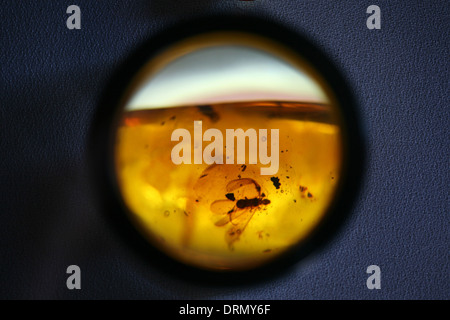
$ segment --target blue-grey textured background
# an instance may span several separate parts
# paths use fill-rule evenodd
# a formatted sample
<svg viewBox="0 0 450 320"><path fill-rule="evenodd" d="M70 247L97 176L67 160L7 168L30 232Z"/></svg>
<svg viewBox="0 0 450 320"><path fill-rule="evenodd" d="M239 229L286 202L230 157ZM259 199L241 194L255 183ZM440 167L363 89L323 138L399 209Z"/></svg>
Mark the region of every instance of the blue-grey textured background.
<svg viewBox="0 0 450 320"><path fill-rule="evenodd" d="M449 25L450 15L448 1L392 1L262 0L252 5L239 5L236 0L207 1L144 0L130 1L2 1L0 16L0 153L0 298L45 299L49 298L252 299L450 299L449 264ZM250 286L234 287L213 287L185 282L152 269L130 250L104 222L99 201L95 198L87 167L86 150L88 134L103 88L119 65L141 44L157 32L180 21L214 13L251 14L280 22L304 34L326 53L348 79L357 98L366 138L368 162L361 193L346 224L327 246L299 263L282 277ZM82 291L68 291L65 285L67 265L78 264L82 271ZM372 264L380 265L382 273L382 290L366 289L366 267ZM366 29L366 8L372 4L380 5L382 12L382 30ZM66 29L66 8L73 3L79 5L82 13L82 30Z"/></svg>

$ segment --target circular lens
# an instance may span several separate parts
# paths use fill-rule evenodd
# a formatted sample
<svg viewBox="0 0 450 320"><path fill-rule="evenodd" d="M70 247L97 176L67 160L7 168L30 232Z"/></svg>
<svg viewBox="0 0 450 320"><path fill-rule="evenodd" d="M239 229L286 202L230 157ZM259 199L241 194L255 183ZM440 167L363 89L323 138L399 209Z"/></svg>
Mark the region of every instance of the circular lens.
<svg viewBox="0 0 450 320"><path fill-rule="evenodd" d="M315 231L326 216L335 200L343 174L345 129L338 97L327 81L327 74L319 73L314 64L302 55L276 40L252 32L222 29L187 36L163 47L145 61L129 83L121 97L114 127L113 171L120 197L132 222L153 245L176 260L201 269L239 271L249 270L268 264L303 244Z"/></svg>

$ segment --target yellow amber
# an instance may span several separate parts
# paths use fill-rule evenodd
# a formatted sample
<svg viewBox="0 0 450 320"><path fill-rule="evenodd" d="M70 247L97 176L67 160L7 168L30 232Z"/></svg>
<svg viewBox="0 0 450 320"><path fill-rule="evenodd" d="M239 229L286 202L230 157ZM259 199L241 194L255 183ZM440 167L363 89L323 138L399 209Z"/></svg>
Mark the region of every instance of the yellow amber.
<svg viewBox="0 0 450 320"><path fill-rule="evenodd" d="M115 149L115 170L120 191L134 223L154 245L175 259L200 268L212 270L247 270L263 265L303 241L323 218L334 195L342 163L342 139L340 129L331 111L334 107L327 105L310 103L274 101L255 101L251 102L219 103L205 106L192 106L146 109L123 112L116 132ZM228 128L279 129L279 169L275 175L260 175L261 164L174 164L171 160L171 150L178 143L171 140L171 133L178 128L185 128L193 133L193 123L202 120L203 129L216 128L223 132ZM249 150L248 143L245 150L248 156Z"/></svg>

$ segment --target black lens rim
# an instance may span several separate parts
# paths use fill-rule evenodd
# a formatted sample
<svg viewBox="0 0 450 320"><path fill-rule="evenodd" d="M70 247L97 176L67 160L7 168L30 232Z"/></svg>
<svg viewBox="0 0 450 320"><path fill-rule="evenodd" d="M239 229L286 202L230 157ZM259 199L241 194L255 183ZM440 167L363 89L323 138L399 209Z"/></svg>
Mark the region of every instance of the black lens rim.
<svg viewBox="0 0 450 320"><path fill-rule="evenodd" d="M101 209L107 222L129 246L131 250L152 266L172 277L210 284L232 285L265 280L280 275L312 252L324 246L336 234L350 214L352 206L360 188L363 176L365 155L362 132L359 125L360 121L353 93L349 89L348 82L331 62L329 58L304 36L279 23L258 17L226 16L209 16L177 24L152 37L138 48L118 69L105 88L92 124L88 142L88 153L92 180L102 205ZM326 76L327 83L335 93L343 117L344 157L342 174L338 182L337 193L325 216L316 228L302 244L284 254L274 261L252 270L231 272L220 272L203 270L183 264L169 257L151 245L145 237L137 231L125 210L116 186L111 163L113 158L114 130L118 106L125 89L144 64L157 55L165 48L183 39L211 31L231 31L246 32L258 35L274 40L295 52L312 64L319 74Z"/></svg>

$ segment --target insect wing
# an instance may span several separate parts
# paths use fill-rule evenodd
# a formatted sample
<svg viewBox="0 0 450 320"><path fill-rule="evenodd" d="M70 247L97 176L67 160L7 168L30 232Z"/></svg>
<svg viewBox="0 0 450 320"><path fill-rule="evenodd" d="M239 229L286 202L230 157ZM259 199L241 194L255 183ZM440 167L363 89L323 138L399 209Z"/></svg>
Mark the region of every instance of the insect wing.
<svg viewBox="0 0 450 320"><path fill-rule="evenodd" d="M234 202L233 202L229 200L216 200L211 204L210 209L214 214L215 225L217 226L221 226L225 225L230 222L230 215L234 210L235 206Z"/></svg>
<svg viewBox="0 0 450 320"><path fill-rule="evenodd" d="M240 235L242 234L249 222L252 218L255 211L254 209L246 208L247 209L242 209L232 213L231 223L232 227L226 232L225 239L230 248L232 244L239 239Z"/></svg>
<svg viewBox="0 0 450 320"><path fill-rule="evenodd" d="M243 199L248 198L246 199L256 198L260 196L260 191L261 189L258 183L252 179L248 178L244 178L242 179L238 179L230 181L227 185L226 189L228 193L233 193L236 199Z"/></svg>
<svg viewBox="0 0 450 320"><path fill-rule="evenodd" d="M244 179L239 179L233 180L228 183L226 188L227 190L227 192L231 192L239 188L247 185L251 185L256 183L253 179L247 178L242 178Z"/></svg>

